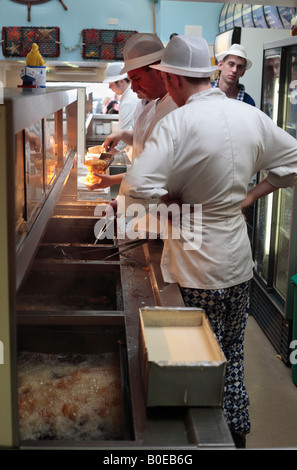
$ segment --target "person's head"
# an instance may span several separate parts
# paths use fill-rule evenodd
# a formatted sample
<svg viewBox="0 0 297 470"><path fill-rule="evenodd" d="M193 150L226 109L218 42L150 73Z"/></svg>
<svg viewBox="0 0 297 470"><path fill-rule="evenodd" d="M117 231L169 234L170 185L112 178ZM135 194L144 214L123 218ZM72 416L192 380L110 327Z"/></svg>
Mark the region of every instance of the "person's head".
<svg viewBox="0 0 297 470"><path fill-rule="evenodd" d="M176 35L171 39L166 48L160 64L151 66L151 68L162 71L162 77L166 85L167 90L177 105L182 106L186 102L190 95L202 89L210 88L210 78L218 68L211 65L211 61L208 44L204 39L194 36L190 36Z"/></svg>
<svg viewBox="0 0 297 470"><path fill-rule="evenodd" d="M123 62L115 62L109 64L106 69L106 74L103 83L109 83L109 87L114 93L118 95L122 95L129 85L130 82L126 74L120 74L124 64Z"/></svg>
<svg viewBox="0 0 297 470"><path fill-rule="evenodd" d="M266 70L265 68L266 78L268 80L274 80L279 77L280 71L280 55L274 55L266 58L265 64Z"/></svg>
<svg viewBox="0 0 297 470"><path fill-rule="evenodd" d="M228 50L224 51L217 55L218 67L220 74L220 79L230 86L236 86L239 80L252 65L252 63L247 57L246 51L242 45L238 44L233 44Z"/></svg>
<svg viewBox="0 0 297 470"><path fill-rule="evenodd" d="M162 97L166 94L166 90L165 85L162 80L160 72L152 69L148 66L159 62L164 52L164 47L160 39L156 34L146 33L137 33L130 37L124 47L123 53L125 65L121 73L127 73L131 83L132 90L137 94L139 98L144 95L150 100Z"/></svg>

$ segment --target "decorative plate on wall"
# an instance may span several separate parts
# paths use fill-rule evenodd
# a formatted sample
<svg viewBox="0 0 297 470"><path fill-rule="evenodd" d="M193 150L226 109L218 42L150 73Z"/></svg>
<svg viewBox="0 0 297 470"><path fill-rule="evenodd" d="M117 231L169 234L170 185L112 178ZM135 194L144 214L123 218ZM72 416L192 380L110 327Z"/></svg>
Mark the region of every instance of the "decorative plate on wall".
<svg viewBox="0 0 297 470"><path fill-rule="evenodd" d="M103 60L110 61L114 60L119 61L123 60L123 51L126 41L134 34L138 32L136 31L108 30L92 29L84 29L82 32L82 38L83 46L82 55L83 59Z"/></svg>
<svg viewBox="0 0 297 470"><path fill-rule="evenodd" d="M44 58L53 57L59 57L60 53L60 29L57 27L19 27L14 26L10 27L2 27L2 50L4 57L25 57L30 52L33 42L37 43L39 47L39 51Z"/></svg>

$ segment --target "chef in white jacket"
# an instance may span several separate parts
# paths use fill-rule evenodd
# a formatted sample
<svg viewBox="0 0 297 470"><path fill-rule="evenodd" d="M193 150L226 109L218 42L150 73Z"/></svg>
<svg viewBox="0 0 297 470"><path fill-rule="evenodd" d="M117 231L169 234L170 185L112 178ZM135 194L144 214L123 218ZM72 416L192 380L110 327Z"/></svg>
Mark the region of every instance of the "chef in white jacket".
<svg viewBox="0 0 297 470"><path fill-rule="evenodd" d="M134 112L139 101L137 94L132 91L130 81L127 76L127 74L122 74L120 73L124 65L124 62L115 62L109 64L106 69L106 74L103 83L108 83L110 88L115 94L120 96L119 111L119 120L118 125L120 129L128 129L132 126L134 119ZM131 148L123 142L118 144L118 150L124 149L128 155L132 152Z"/></svg>
<svg viewBox="0 0 297 470"><path fill-rule="evenodd" d="M146 141L159 120L173 110L177 108L176 104L168 93L165 85L161 77L161 72L157 70L150 68L150 65L159 62L163 56L164 48L163 44L159 37L155 34L147 33L138 33L131 36L125 45L123 52L124 58L124 67L121 68L120 74L128 75L129 80L131 80L132 88L139 98L139 102L134 114L134 121L132 126L128 129L120 129L109 135L104 142L104 147L111 147L111 151L117 145L119 141L123 141L132 146L132 153L131 162L132 164L143 149ZM122 175L107 175L102 175L101 182L88 187L92 189L104 188L120 183L122 179ZM142 101L145 96L147 102ZM141 103L141 109L138 108Z"/></svg>
<svg viewBox="0 0 297 470"><path fill-rule="evenodd" d="M128 40L123 50L125 66L120 73L127 73L132 85L132 89L136 92L145 95L149 102L140 114L133 127L133 150L132 163L143 149L145 142L159 120L174 109L176 109L176 105L167 91L160 72L156 69L151 68L150 65L159 62L162 57L164 51L164 47L160 39L157 35L149 33L137 33Z"/></svg>
<svg viewBox="0 0 297 470"><path fill-rule="evenodd" d="M243 383L243 350L244 332L248 314L249 282L253 275L251 249L242 209L257 198L277 189L297 184L297 141L274 124L270 118L256 108L241 102L229 99L219 89L211 87L210 77L216 69L211 64L208 46L203 38L177 35L173 37L166 48L161 63L152 67L161 71L168 91L178 106L156 125L143 150L125 176L120 189L120 195L128 211L131 204L152 209L164 197L180 200L181 212L190 205L192 209L190 230L180 228L178 237L165 239L161 263L164 281L179 284L186 306L204 308L227 359L224 404L225 416L237 447L245 447L245 435L251 431L248 409L249 399ZM268 178L246 196L246 189L251 178L260 169L268 170Z"/></svg>

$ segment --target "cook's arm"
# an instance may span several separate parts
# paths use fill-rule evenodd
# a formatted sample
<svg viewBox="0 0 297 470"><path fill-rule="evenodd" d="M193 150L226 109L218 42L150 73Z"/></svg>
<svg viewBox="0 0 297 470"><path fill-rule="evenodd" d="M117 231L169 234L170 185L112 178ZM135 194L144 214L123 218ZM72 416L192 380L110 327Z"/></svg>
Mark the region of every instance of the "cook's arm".
<svg viewBox="0 0 297 470"><path fill-rule="evenodd" d="M120 129L112 133L106 138L104 143L103 145L106 149L110 148L110 150L113 150L116 145L121 141L125 142L128 145L133 145L133 131L131 130L124 129Z"/></svg>
<svg viewBox="0 0 297 470"><path fill-rule="evenodd" d="M264 179L248 192L246 197L243 201L241 206L241 210L243 210L254 203L254 202L260 198L265 196L278 189L280 189L278 187L274 186L266 179Z"/></svg>
<svg viewBox="0 0 297 470"><path fill-rule="evenodd" d="M97 183L86 185L89 190L102 189L118 184L121 184L123 178L123 174L112 175L106 174L97 174L95 173L96 176L100 177L100 181Z"/></svg>

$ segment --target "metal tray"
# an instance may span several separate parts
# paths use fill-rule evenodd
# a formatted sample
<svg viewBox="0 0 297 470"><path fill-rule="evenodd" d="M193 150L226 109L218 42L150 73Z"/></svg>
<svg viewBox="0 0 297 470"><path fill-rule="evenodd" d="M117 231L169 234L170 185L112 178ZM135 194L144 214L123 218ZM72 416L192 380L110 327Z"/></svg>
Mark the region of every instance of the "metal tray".
<svg viewBox="0 0 297 470"><path fill-rule="evenodd" d="M148 407L163 406L222 406L226 359L220 348L203 310L187 308L177 308L147 307L140 310L141 336L139 349L143 382L146 393L146 403Z"/></svg>

